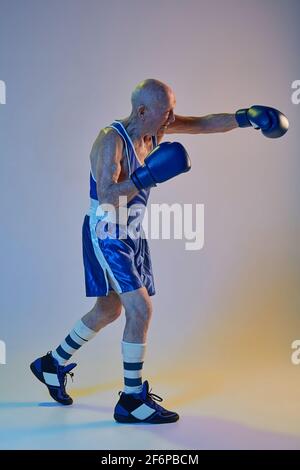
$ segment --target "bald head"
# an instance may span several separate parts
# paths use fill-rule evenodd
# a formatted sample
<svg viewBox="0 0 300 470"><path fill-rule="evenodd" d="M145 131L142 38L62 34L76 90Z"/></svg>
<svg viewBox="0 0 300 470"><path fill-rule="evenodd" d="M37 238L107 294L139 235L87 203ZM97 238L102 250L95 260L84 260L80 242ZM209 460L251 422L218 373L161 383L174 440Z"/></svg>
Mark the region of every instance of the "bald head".
<svg viewBox="0 0 300 470"><path fill-rule="evenodd" d="M138 84L133 91L131 96L132 110L129 119L131 123L132 127L139 129L139 132L143 134L154 135L162 131L167 128L169 124L175 120L174 115L174 110L176 99L171 87L160 81L155 79L146 79Z"/></svg>
<svg viewBox="0 0 300 470"><path fill-rule="evenodd" d="M167 85L160 81L155 79L146 79L139 83L135 88L132 93L131 97L131 101L133 110L137 110L139 106L154 107L159 104L164 104L173 93L171 88Z"/></svg>

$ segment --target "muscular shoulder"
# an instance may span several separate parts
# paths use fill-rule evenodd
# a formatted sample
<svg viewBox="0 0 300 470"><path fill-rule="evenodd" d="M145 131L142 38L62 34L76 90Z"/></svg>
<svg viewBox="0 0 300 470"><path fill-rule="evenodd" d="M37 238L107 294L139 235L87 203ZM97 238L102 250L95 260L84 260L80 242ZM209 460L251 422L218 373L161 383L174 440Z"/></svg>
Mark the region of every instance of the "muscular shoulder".
<svg viewBox="0 0 300 470"><path fill-rule="evenodd" d="M99 170L105 166L112 166L118 164L122 161L123 145L122 139L119 135L115 130L111 128L106 127L101 129L93 145L90 155L91 167L93 176L99 174Z"/></svg>
<svg viewBox="0 0 300 470"><path fill-rule="evenodd" d="M100 151L109 152L115 152L119 153L120 152L122 153L123 146L123 142L121 137L115 129L108 127L102 128L97 138Z"/></svg>

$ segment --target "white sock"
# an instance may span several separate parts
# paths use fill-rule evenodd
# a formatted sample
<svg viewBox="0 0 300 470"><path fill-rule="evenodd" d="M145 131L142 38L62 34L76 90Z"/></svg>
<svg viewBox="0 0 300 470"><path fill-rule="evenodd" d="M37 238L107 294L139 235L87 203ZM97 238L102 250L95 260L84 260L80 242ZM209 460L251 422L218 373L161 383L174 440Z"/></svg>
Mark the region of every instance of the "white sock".
<svg viewBox="0 0 300 470"><path fill-rule="evenodd" d="M68 335L60 345L56 349L51 352L52 356L58 361L60 365L65 365L66 363L79 348L84 344L95 336L96 332L85 325L80 319Z"/></svg>
<svg viewBox="0 0 300 470"><path fill-rule="evenodd" d="M140 393L142 390L142 370L146 347L146 342L145 344L133 343L122 341L122 350L124 373L124 392L128 394L136 393Z"/></svg>

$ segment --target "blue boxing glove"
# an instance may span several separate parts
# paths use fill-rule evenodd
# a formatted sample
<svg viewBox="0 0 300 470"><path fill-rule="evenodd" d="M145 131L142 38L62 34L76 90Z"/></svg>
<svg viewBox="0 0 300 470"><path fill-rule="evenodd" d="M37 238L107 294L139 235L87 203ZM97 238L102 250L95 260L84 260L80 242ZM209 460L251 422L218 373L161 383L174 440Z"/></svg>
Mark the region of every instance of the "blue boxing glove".
<svg viewBox="0 0 300 470"><path fill-rule="evenodd" d="M191 164L189 157L184 147L179 142L163 142L155 148L152 151L145 159L143 165L139 167L131 174L131 178L136 187L140 190L155 186L159 183L166 181L182 173L190 170Z"/></svg>
<svg viewBox="0 0 300 470"><path fill-rule="evenodd" d="M283 136L287 131L289 127L289 123L287 118L284 114L277 110L273 108L259 105L255 105L247 109L241 109L236 112L235 116L240 128L241 127L253 127L261 130L263 135L269 138L277 138Z"/></svg>

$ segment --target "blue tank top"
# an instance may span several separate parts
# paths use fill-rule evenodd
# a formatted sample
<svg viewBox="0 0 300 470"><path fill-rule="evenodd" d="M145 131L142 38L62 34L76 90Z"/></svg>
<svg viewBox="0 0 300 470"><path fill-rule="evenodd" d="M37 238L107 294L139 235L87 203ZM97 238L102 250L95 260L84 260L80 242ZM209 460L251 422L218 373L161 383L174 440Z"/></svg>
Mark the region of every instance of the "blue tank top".
<svg viewBox="0 0 300 470"><path fill-rule="evenodd" d="M111 125L107 126L115 129L124 141L125 149L129 172L129 176L140 166L142 165L137 155L133 144L125 128L121 122L115 120ZM134 211L132 215L130 215L130 207L135 205L135 207L139 206L146 207L150 192L150 188L144 189L138 192L126 205L129 215L127 224L129 224L134 216ZM95 215L99 204L97 193L97 184L95 178L90 171L90 195L91 203L90 208L89 215ZM153 149L157 146L157 140L156 136L152 136Z"/></svg>

